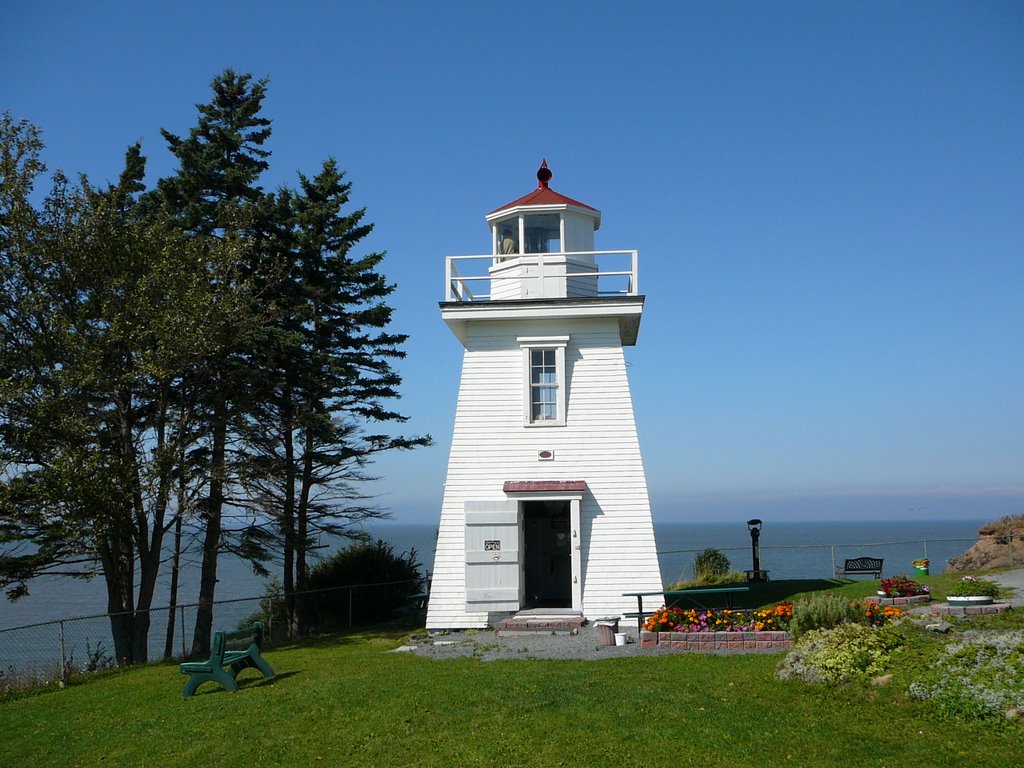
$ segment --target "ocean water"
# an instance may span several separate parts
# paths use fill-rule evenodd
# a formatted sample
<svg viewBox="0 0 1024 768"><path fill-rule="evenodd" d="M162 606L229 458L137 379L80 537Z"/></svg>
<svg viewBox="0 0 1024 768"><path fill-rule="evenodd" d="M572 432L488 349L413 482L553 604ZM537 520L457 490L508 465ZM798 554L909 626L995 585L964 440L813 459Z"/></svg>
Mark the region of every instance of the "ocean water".
<svg viewBox="0 0 1024 768"><path fill-rule="evenodd" d="M884 575L913 574L912 560L928 556L933 574L942 571L947 560L971 547L984 520L934 521L794 522L764 524L760 538L761 567L775 579L832 577L834 564L850 557L865 555L885 558ZM751 568L751 540L745 525L717 523L655 523L655 532L662 578L666 584L691 576L694 556L705 548L712 547L722 550L737 571ZM104 613L106 601L103 579L98 576L90 580L56 578L39 579L30 584L31 595L15 603L0 597L0 629ZM405 525L388 523L368 528L372 535L386 540L400 553L414 548L425 571L432 569L436 530L432 525ZM220 563L216 600L235 600L262 595L265 580L255 575L247 563L226 555ZM197 599L199 576L199 554L186 558L181 577L179 603L191 603ZM161 576L153 607L165 606L168 601L170 573Z"/></svg>

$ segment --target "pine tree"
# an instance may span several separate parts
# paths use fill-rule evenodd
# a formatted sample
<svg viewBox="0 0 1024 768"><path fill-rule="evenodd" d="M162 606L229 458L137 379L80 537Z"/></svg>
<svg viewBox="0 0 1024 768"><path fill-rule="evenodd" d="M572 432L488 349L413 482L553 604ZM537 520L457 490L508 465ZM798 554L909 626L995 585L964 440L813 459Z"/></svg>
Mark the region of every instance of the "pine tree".
<svg viewBox="0 0 1024 768"><path fill-rule="evenodd" d="M307 630L301 603L293 595L306 589L309 547L320 533L352 537L355 523L385 514L368 503L360 489L368 462L378 451L411 448L428 444L429 438L366 433L366 424L403 423L405 418L385 404L399 397L400 378L390 362L404 356L401 346L407 336L388 332L393 310L384 302L394 289L378 271L384 253L353 256L353 248L372 231L372 225L364 223L365 208L345 213L352 189L334 160L328 160L313 179L299 174L299 190L281 190L269 203L275 210L275 243L288 257L289 273L272 294L278 313L275 330L278 343L269 347L261 362L273 387L264 393L246 428L251 461L248 485L261 517L275 526L271 537L261 525L249 528L249 555L269 557L268 546L281 552L288 619L293 632Z"/></svg>
<svg viewBox="0 0 1024 768"><path fill-rule="evenodd" d="M262 231L258 216L264 194L256 182L267 167L269 152L261 148L271 134L270 121L260 116L267 81L253 81L251 74L241 75L229 69L212 80L213 97L210 103L198 105L199 121L185 139L166 131L162 132L179 164L177 174L159 181L160 203L174 216L183 230L195 237L213 236L244 252L246 267L243 278L255 276L256 282L276 272L263 263L256 245ZM228 455L228 441L232 425L245 406L237 400L246 389L247 361L257 340L225 327L224 354L210 362L207 379L199 385L205 396L207 451L194 454L203 461L207 492L201 513L204 530L199 602L193 641L193 653L207 655L211 641L218 555L221 549L227 493L235 473ZM254 284L235 285L240 291Z"/></svg>
<svg viewBox="0 0 1024 768"><path fill-rule="evenodd" d="M24 142L31 132L16 132L5 119L2 144L5 158L21 153L21 160L3 165L4 239L0 254L4 301L0 309L0 366L5 384L0 391L0 446L6 466L0 489L0 580L15 595L26 593L30 579L43 574L89 575L98 567L105 581L117 660L145 661L151 607L165 533L180 512L169 504L180 446L189 433L184 384L217 352L206 332L223 315L245 314L206 279L205 270L226 273L209 255L221 253L219 246L186 241L173 225L137 205L145 164L139 145L129 148L119 182L97 190L84 179L76 189L58 175L41 211L33 210L26 195L42 166L32 160L42 145Z"/></svg>

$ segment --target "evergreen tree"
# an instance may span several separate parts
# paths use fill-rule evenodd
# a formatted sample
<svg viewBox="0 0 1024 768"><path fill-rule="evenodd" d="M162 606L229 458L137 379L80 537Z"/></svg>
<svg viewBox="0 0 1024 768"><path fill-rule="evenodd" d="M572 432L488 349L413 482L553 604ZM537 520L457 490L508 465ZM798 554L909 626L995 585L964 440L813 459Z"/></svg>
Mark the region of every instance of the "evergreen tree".
<svg viewBox="0 0 1024 768"><path fill-rule="evenodd" d="M180 446L189 433L185 384L205 360L216 355L206 331L224 314L245 314L220 288L212 292L206 271L226 273L208 254L222 252L183 239L177 229L158 217L142 214L137 202L145 165L139 146L130 147L119 183L95 190L85 179L74 189L59 174L41 211L34 211L26 196L41 169L38 133L5 118L2 127L3 176L0 180L3 236L0 258L4 300L0 308L0 443L5 469L0 486L0 580L13 596L26 593L29 579L42 574L89 575L98 568L105 580L117 660L145 661L151 602L160 565L163 536L176 517L169 502Z"/></svg>
<svg viewBox="0 0 1024 768"><path fill-rule="evenodd" d="M260 116L266 83L228 69L212 81L213 98L209 103L197 105L200 119L185 139L166 131L162 132L179 164L176 175L158 181L159 203L173 216L184 231L194 237L214 237L242 251L248 287L253 287L262 280L273 279L277 270L265 264L256 245L262 231L258 215L263 193L257 182L267 165L268 152L261 147L271 135L270 121ZM218 555L221 550L228 491L237 474L227 452L232 426L246 406L239 400L248 387L248 364L259 335L245 336L230 331L222 341L223 354L209 361L208 378L199 385L204 395L204 417L206 421L206 449L193 455L202 462L207 492L201 508L203 546L198 612L193 639L193 653L207 655L211 639Z"/></svg>
<svg viewBox="0 0 1024 768"><path fill-rule="evenodd" d="M351 187L333 159L326 161L313 179L300 174L298 191L282 190L267 203L276 213L268 217L277 223L273 240L288 257L289 273L271 294L278 310L274 343L259 360L270 388L257 399L245 432L250 450L247 484L262 520L272 523L272 530L253 524L246 533L247 554L254 559L269 558L268 546L281 553L289 625L296 633L306 630L302 604L292 596L306 588L309 548L318 533L353 536L354 523L384 515L368 503L357 485L368 478L364 469L374 454L382 450L405 449L428 444L430 438L368 433L366 425L406 421L385 403L399 397L400 378L390 362L405 355L400 346L408 337L388 331L393 309L384 302L394 289L378 271L384 253L353 256L352 249L373 230L364 220L365 208L346 213Z"/></svg>

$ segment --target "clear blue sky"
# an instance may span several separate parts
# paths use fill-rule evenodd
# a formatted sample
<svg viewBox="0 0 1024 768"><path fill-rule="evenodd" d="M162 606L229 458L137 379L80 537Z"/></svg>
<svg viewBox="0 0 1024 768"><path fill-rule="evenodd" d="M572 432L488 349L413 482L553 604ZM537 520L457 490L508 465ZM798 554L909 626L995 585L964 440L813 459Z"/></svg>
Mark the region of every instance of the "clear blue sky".
<svg viewBox="0 0 1024 768"><path fill-rule="evenodd" d="M263 185L272 189L334 156L353 182L353 197L377 226L368 247L389 251L384 271L396 283L396 329L410 333L402 406L413 431L435 436L434 448L380 460L378 490L401 522L437 521L462 351L439 317L444 255L480 253L490 246L483 214L531 190L542 156L555 172L551 187L603 211L598 247L640 249L641 288L648 300L638 346L628 352L637 420L656 520L993 517L1024 511L1024 7L1020 2L924 3L646 3L625 14L623 3L354 3L176 2L6 3L0 33L0 107L43 128L48 166L101 181L116 178L127 144L142 140L153 180L174 167L158 129L187 133L215 75L229 67L271 79L264 113L273 119L272 168Z"/></svg>

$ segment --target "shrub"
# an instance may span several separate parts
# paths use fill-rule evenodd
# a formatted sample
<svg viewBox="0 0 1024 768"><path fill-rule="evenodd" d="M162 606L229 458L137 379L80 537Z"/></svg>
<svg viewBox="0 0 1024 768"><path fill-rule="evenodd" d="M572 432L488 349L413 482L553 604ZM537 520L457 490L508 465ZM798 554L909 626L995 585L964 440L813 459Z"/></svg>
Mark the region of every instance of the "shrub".
<svg viewBox="0 0 1024 768"><path fill-rule="evenodd" d="M1024 631L1017 630L1009 632L986 632L948 644L937 661L918 679L910 684L909 695L922 700L930 700L947 713L973 718L1002 717L1011 707L1024 711Z"/></svg>
<svg viewBox="0 0 1024 768"><path fill-rule="evenodd" d="M802 636L777 667L777 677L782 680L797 679L810 683L834 683L854 679L867 679L880 675L892 666L894 657L905 645L904 629L898 624L873 627L858 623L845 623L832 628L813 630Z"/></svg>
<svg viewBox="0 0 1024 768"><path fill-rule="evenodd" d="M415 548L400 555L395 553L391 545L381 539L373 543L356 543L319 562L311 569L307 582L308 590L317 590L304 598L312 624L319 629L346 627L350 625L363 625L387 620L408 603L410 597L423 590L423 580Z"/></svg>
<svg viewBox="0 0 1024 768"><path fill-rule="evenodd" d="M795 638L812 631L822 629L830 629L846 623L856 623L861 621L866 606L859 601L824 592L825 593L815 593L794 603L791 630Z"/></svg>
<svg viewBox="0 0 1024 768"><path fill-rule="evenodd" d="M677 582L667 587L671 591L698 587L735 584L743 584L747 583L747 578L744 573L732 570L730 570L722 574L706 576L702 579L689 581L683 580Z"/></svg>
<svg viewBox="0 0 1024 768"><path fill-rule="evenodd" d="M707 548L695 557L693 568L695 580L699 583L708 583L709 579L723 576L730 571L730 561L720 550L713 548Z"/></svg>
<svg viewBox="0 0 1024 768"><path fill-rule="evenodd" d="M981 596L998 597L1000 592L1000 587L993 582L969 576L965 576L961 581L954 585L954 587L947 592L947 596L961 596L965 597L974 596Z"/></svg>

